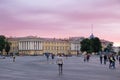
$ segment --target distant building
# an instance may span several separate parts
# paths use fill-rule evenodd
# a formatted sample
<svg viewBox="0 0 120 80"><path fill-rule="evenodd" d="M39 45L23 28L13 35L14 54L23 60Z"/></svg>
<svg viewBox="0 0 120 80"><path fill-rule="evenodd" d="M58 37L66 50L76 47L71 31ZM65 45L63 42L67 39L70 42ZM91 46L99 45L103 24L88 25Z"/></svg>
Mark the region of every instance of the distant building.
<svg viewBox="0 0 120 80"><path fill-rule="evenodd" d="M68 39L64 39L48 38L43 38L31 36L27 36L29 37L17 37L13 38L13 37L8 38L8 40L11 44L10 54L11 53L19 53L21 55L41 55L45 53L52 53L56 55L59 54L71 54L76 55L81 53L80 48L81 50L81 41L86 38L82 37L71 37ZM104 50L107 46L107 45L111 43L112 45L113 43L114 42L110 42L105 40L101 40L102 46L102 50Z"/></svg>
<svg viewBox="0 0 120 80"><path fill-rule="evenodd" d="M44 53L52 53L57 55L58 53L67 54L68 54L70 49L69 48L69 44L68 40L62 39L49 38L45 38L31 37L20 37L18 38L8 38L9 42L11 42L12 46L11 44L11 48L10 53L19 53L21 55L40 55Z"/></svg>
<svg viewBox="0 0 120 80"><path fill-rule="evenodd" d="M81 47L81 41L86 38L82 37L71 37L69 38L70 48L71 54L76 54L77 55L81 53L81 49L80 51Z"/></svg>

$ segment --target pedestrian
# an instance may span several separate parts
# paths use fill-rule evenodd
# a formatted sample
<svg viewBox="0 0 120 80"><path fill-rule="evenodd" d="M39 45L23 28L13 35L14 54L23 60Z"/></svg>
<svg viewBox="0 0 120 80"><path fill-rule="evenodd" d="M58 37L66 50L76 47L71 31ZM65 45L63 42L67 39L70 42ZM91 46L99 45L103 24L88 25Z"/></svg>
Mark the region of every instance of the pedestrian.
<svg viewBox="0 0 120 80"><path fill-rule="evenodd" d="M45 53L45 55L47 59L48 62L49 58L50 53Z"/></svg>
<svg viewBox="0 0 120 80"><path fill-rule="evenodd" d="M115 59L113 53L111 56L110 54L109 61L109 68L111 68L115 69Z"/></svg>
<svg viewBox="0 0 120 80"><path fill-rule="evenodd" d="M84 54L84 62L86 62L87 56L88 55Z"/></svg>
<svg viewBox="0 0 120 80"><path fill-rule="evenodd" d="M87 54L86 58L87 62L89 62L90 56L90 54Z"/></svg>
<svg viewBox="0 0 120 80"><path fill-rule="evenodd" d="M54 59L55 55L53 54L51 54L52 61Z"/></svg>
<svg viewBox="0 0 120 80"><path fill-rule="evenodd" d="M104 63L106 66L107 59L107 55L105 53L104 55Z"/></svg>
<svg viewBox="0 0 120 80"><path fill-rule="evenodd" d="M60 54L57 59L56 64L57 62L59 74L62 74L63 70L63 59L61 54Z"/></svg>
<svg viewBox="0 0 120 80"><path fill-rule="evenodd" d="M100 54L100 62L102 65L102 61L103 57L102 54Z"/></svg>
<svg viewBox="0 0 120 80"><path fill-rule="evenodd" d="M15 62L15 56L13 56L13 62Z"/></svg>

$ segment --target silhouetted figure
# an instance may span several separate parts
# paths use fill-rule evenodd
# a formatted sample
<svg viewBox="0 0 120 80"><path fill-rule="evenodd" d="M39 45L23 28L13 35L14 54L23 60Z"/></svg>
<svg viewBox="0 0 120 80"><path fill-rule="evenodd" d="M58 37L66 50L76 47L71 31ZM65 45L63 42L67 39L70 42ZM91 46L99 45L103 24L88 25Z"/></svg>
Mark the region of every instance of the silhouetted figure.
<svg viewBox="0 0 120 80"><path fill-rule="evenodd" d="M103 57L101 53L100 57L100 61L101 65L102 63L103 59L102 61Z"/></svg>
<svg viewBox="0 0 120 80"><path fill-rule="evenodd" d="M86 58L87 62L89 62L90 56L90 54L87 54Z"/></svg>
<svg viewBox="0 0 120 80"><path fill-rule="evenodd" d="M110 54L109 61L109 68L114 68L115 70L115 59L113 53L111 56Z"/></svg>
<svg viewBox="0 0 120 80"><path fill-rule="evenodd" d="M51 58L54 59L55 55L53 54L51 54Z"/></svg>
<svg viewBox="0 0 120 80"><path fill-rule="evenodd" d="M45 55L47 59L47 62L49 60L49 56L50 54L49 53L45 53Z"/></svg>
<svg viewBox="0 0 120 80"><path fill-rule="evenodd" d="M104 64L106 64L107 60L107 55L105 53L104 58Z"/></svg>

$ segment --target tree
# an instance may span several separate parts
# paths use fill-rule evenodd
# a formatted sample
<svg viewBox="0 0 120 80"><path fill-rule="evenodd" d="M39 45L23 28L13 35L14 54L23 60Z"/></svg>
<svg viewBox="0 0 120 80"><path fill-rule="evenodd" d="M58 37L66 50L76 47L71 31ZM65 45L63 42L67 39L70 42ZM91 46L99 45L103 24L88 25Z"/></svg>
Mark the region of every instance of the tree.
<svg viewBox="0 0 120 80"><path fill-rule="evenodd" d="M91 51L91 45L89 44L91 44L89 39L87 38L81 41L81 51L84 52L86 51L87 53L91 53L92 49Z"/></svg>
<svg viewBox="0 0 120 80"><path fill-rule="evenodd" d="M5 47L5 40L6 40L5 36L1 35L0 36L0 50L1 54L3 54L3 50Z"/></svg>
<svg viewBox="0 0 120 80"><path fill-rule="evenodd" d="M94 53L101 51L102 49L101 43L99 39L99 38L96 37L94 38L89 39L87 38L81 41L81 50L82 52L86 51L88 53L96 52Z"/></svg>
<svg viewBox="0 0 120 80"><path fill-rule="evenodd" d="M113 52L113 47L112 49L113 44L109 43L111 44L108 44L106 48L103 50L106 52Z"/></svg>
<svg viewBox="0 0 120 80"><path fill-rule="evenodd" d="M10 50L10 43L7 41L5 46L5 50L7 54L7 56Z"/></svg>
<svg viewBox="0 0 120 80"><path fill-rule="evenodd" d="M91 43L93 50L92 52L96 52L94 53L101 51L102 50L102 46L100 41L99 38L95 37L96 38L91 39Z"/></svg>

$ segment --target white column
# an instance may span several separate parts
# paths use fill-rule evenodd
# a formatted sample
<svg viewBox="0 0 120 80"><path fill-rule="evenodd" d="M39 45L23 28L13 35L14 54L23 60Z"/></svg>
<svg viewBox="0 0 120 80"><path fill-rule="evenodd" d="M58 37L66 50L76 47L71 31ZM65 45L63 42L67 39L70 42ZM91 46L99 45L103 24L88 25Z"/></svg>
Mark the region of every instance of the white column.
<svg viewBox="0 0 120 80"><path fill-rule="evenodd" d="M32 41L32 50L34 50L34 41Z"/></svg>
<svg viewBox="0 0 120 80"><path fill-rule="evenodd" d="M20 49L20 41L19 43L19 51Z"/></svg>
<svg viewBox="0 0 120 80"><path fill-rule="evenodd" d="M36 50L38 50L38 41L36 41Z"/></svg>
<svg viewBox="0 0 120 80"><path fill-rule="evenodd" d="M33 41L33 50L35 50L35 41Z"/></svg>
<svg viewBox="0 0 120 80"><path fill-rule="evenodd" d="M37 50L39 50L39 40L37 43Z"/></svg>
<svg viewBox="0 0 120 80"><path fill-rule="evenodd" d="M22 42L20 40L20 50L22 50Z"/></svg>
<svg viewBox="0 0 120 80"><path fill-rule="evenodd" d="M32 41L30 41L30 50L32 50Z"/></svg>
<svg viewBox="0 0 120 80"><path fill-rule="evenodd" d="M35 51L37 47L36 42L35 40L34 42L34 49Z"/></svg>
<svg viewBox="0 0 120 80"><path fill-rule="evenodd" d="M26 41L24 42L25 48L26 51Z"/></svg>
<svg viewBox="0 0 120 80"><path fill-rule="evenodd" d="M30 51L32 49L31 45L31 41L29 42L30 44Z"/></svg>
<svg viewBox="0 0 120 80"><path fill-rule="evenodd" d="M39 40L39 50L41 50L41 42Z"/></svg>
<svg viewBox="0 0 120 80"><path fill-rule="evenodd" d="M28 50L28 41L26 41L26 50Z"/></svg>
<svg viewBox="0 0 120 80"><path fill-rule="evenodd" d="M23 41L24 49L25 51L25 41Z"/></svg>
<svg viewBox="0 0 120 80"><path fill-rule="evenodd" d="M26 50L26 41L24 41L24 50Z"/></svg>
<svg viewBox="0 0 120 80"><path fill-rule="evenodd" d="M39 42L38 40L37 46L38 46L37 50L39 50Z"/></svg>
<svg viewBox="0 0 120 80"><path fill-rule="evenodd" d="M26 41L26 50L28 50L28 41Z"/></svg>
<svg viewBox="0 0 120 80"><path fill-rule="evenodd" d="M22 40L22 50L24 50L24 42Z"/></svg>
<svg viewBox="0 0 120 80"><path fill-rule="evenodd" d="M30 47L29 42L28 40L28 46L27 44L28 47L28 51Z"/></svg>

